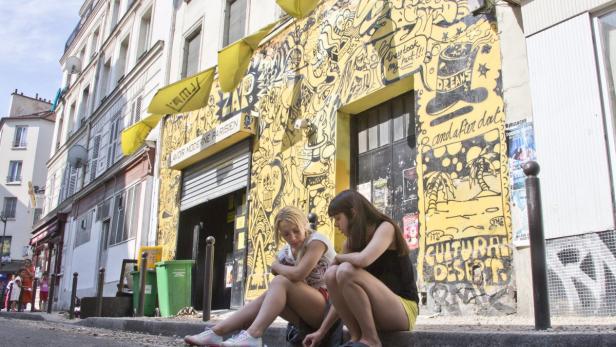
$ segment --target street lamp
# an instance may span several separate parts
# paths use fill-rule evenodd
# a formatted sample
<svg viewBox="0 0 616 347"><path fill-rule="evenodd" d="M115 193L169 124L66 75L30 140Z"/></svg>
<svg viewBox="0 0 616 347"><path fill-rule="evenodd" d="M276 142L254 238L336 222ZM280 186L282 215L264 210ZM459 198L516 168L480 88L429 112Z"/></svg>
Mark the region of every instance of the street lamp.
<svg viewBox="0 0 616 347"><path fill-rule="evenodd" d="M7 216L3 213L1 214L0 215L0 220L4 225L3 231L2 240L0 244L0 270L2 267L2 258L4 258L4 245L6 230Z"/></svg>

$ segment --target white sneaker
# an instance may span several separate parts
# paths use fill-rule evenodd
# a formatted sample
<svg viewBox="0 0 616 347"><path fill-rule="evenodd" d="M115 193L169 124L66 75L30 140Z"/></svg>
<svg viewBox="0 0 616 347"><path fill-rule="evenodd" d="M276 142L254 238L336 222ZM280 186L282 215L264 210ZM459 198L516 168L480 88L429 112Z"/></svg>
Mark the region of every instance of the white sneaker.
<svg viewBox="0 0 616 347"><path fill-rule="evenodd" d="M211 329L207 329L199 334L185 336L184 342L189 345L203 346L214 347L220 347L223 341L223 337L216 334Z"/></svg>
<svg viewBox="0 0 616 347"><path fill-rule="evenodd" d="M253 337L246 331L242 330L239 334L223 342L222 345L224 347L263 347L262 339L261 337L257 338Z"/></svg>

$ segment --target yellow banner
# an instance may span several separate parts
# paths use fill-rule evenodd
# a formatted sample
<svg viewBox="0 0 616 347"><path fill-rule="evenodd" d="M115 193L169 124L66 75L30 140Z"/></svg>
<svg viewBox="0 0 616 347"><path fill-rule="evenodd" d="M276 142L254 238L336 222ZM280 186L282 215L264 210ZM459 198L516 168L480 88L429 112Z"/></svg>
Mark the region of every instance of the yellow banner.
<svg viewBox="0 0 616 347"><path fill-rule="evenodd" d="M319 1L320 0L276 0L279 6L288 14L293 17L298 18L303 18L309 15L316 7Z"/></svg>
<svg viewBox="0 0 616 347"><path fill-rule="evenodd" d="M158 123L162 116L159 113L148 117L123 130L121 134L121 148L124 155L129 155L133 153L143 145L146 138L150 132Z"/></svg>
<svg viewBox="0 0 616 347"><path fill-rule="evenodd" d="M225 92L229 92L236 88L244 76L248 67L254 51L259 45L260 41L269 34L278 22L274 22L258 31L254 34L241 39L221 50L218 54L218 69L220 89Z"/></svg>
<svg viewBox="0 0 616 347"><path fill-rule="evenodd" d="M174 83L158 90L148 107L148 112L152 114L174 114L191 111L204 107L207 103L214 76L215 67L214 67Z"/></svg>

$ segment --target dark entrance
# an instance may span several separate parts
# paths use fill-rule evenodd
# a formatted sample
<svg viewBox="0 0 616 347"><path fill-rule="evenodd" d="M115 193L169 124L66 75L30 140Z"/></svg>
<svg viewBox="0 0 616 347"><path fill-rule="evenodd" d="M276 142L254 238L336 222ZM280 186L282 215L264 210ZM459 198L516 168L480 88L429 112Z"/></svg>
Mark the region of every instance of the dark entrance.
<svg viewBox="0 0 616 347"><path fill-rule="evenodd" d="M233 265L238 262L236 258L242 257L244 253L236 248L233 240L237 238L235 224L237 216L243 215L245 208L245 189L224 195L189 209L181 213L178 235L177 252L177 259L196 259L196 265L193 270L193 307L198 310L203 310L203 295L204 265L206 246L206 238L212 235L215 239L215 246L213 270L213 284L212 309L227 309L231 307L232 288L234 297L241 294L243 286L236 288L236 272L242 272L241 276L243 279L243 269ZM244 264L243 259L239 263Z"/></svg>
<svg viewBox="0 0 616 347"><path fill-rule="evenodd" d="M380 210L394 219L402 229L411 253L412 262L416 264L418 248L418 190L416 164L416 158L415 109L413 92L409 92L372 108L353 117L352 130L352 151L354 165L352 179L352 186L374 204Z"/></svg>

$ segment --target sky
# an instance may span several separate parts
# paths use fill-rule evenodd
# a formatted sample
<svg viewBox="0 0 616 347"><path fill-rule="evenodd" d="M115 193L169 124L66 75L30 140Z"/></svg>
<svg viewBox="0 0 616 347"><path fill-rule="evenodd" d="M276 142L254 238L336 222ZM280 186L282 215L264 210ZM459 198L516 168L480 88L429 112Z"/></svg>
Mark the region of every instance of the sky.
<svg viewBox="0 0 616 347"><path fill-rule="evenodd" d="M79 10L84 0L0 0L0 116L7 116L11 93L16 89L33 98L37 92L41 98L53 99L61 83L62 73L59 61L63 53L65 42L79 21Z"/></svg>

